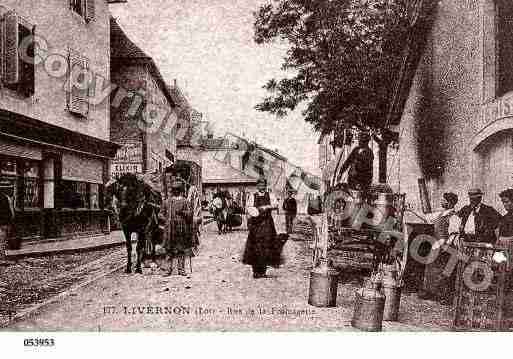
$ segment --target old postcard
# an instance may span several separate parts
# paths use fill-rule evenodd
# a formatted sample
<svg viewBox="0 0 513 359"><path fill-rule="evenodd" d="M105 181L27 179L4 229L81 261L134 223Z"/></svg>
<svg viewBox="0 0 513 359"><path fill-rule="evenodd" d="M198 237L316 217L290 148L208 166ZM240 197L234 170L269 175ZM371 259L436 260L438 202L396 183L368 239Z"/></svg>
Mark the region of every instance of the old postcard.
<svg viewBox="0 0 513 359"><path fill-rule="evenodd" d="M53 332L319 332L374 332L509 331L513 326L513 2L508 0L160 0L0 0L0 334L35 332L47 334L23 337L24 347L55 347Z"/></svg>

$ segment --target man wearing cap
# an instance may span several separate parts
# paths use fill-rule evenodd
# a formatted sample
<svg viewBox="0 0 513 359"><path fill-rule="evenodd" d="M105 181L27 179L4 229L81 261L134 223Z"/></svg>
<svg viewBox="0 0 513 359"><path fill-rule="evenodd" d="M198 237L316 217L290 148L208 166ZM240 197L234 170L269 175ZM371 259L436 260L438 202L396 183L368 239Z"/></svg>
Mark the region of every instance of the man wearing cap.
<svg viewBox="0 0 513 359"><path fill-rule="evenodd" d="M461 219L460 233L464 241L475 242L482 242L494 244L497 239L495 232L500 222L501 216L495 209L482 203L483 192L477 188L473 188L468 191L469 200L470 204L463 207L457 214Z"/></svg>
<svg viewBox="0 0 513 359"><path fill-rule="evenodd" d="M366 191L370 187L373 177L373 166L374 156L369 146L370 136L367 132L360 132L359 137L359 144L350 154L344 163L337 178L337 182L345 171L349 169L347 182L350 188Z"/></svg>
<svg viewBox="0 0 513 359"><path fill-rule="evenodd" d="M243 263L252 266L253 274L253 278L264 278L266 275L267 266L271 266L278 267L281 263L281 253L276 253L277 233L272 215L272 211L278 209L277 201L271 193L266 190L267 185L266 180L261 178L257 183L257 192L252 196L250 196L247 205L247 211L251 216L248 220L248 228L249 232L242 260Z"/></svg>

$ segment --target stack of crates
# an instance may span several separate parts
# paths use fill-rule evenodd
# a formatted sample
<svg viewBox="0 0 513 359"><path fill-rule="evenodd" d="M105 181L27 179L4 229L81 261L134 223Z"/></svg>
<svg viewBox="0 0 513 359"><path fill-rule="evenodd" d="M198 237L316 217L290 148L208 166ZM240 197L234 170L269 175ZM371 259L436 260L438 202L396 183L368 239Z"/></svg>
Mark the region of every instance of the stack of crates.
<svg viewBox="0 0 513 359"><path fill-rule="evenodd" d="M499 331L508 329L508 324L505 315L505 297L508 286L509 272L511 261L511 254L509 248L480 243L464 243L460 248L466 259L459 263L457 277L453 329L459 331ZM506 257L506 261L497 262L496 258ZM478 284L468 286L472 283Z"/></svg>

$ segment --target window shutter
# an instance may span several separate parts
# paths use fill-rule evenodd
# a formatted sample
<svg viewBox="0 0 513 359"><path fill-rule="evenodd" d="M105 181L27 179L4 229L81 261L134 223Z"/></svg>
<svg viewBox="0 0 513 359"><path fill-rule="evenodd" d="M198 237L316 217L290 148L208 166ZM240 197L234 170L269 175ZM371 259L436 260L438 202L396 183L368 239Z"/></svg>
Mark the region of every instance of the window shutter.
<svg viewBox="0 0 513 359"><path fill-rule="evenodd" d="M87 89L83 90L74 86L73 85L71 80L73 71L79 71L85 68L85 63L83 57L71 50L69 52L69 72L70 74L68 104L68 110L73 113L78 114L85 116L87 115L88 102L86 97L87 95Z"/></svg>
<svg viewBox="0 0 513 359"><path fill-rule="evenodd" d="M83 115L88 116L90 108L90 96L93 91L94 93L93 87L94 83L90 83L89 86L84 92L85 101L84 108L85 113ZM90 68L89 59L84 57L82 58L83 62L83 68L88 69L89 71Z"/></svg>
<svg viewBox="0 0 513 359"><path fill-rule="evenodd" d="M95 0L85 0L85 20L88 22L90 22L94 20L95 16Z"/></svg>
<svg viewBox="0 0 513 359"><path fill-rule="evenodd" d="M26 96L30 96L34 95L35 91L35 67L33 63L25 63L26 70L24 74ZM29 56L35 57L35 45L32 41L29 51ZM31 34L34 39L36 31L36 25L31 26Z"/></svg>
<svg viewBox="0 0 513 359"><path fill-rule="evenodd" d="M18 26L18 16L14 11L10 11L5 15L4 22L4 82L8 84L13 84L19 82L19 72L18 49L18 39L19 35Z"/></svg>
<svg viewBox="0 0 513 359"><path fill-rule="evenodd" d="M3 82L4 78L4 42L5 44L4 37L4 30L5 22L3 17L1 18L0 19L0 83Z"/></svg>

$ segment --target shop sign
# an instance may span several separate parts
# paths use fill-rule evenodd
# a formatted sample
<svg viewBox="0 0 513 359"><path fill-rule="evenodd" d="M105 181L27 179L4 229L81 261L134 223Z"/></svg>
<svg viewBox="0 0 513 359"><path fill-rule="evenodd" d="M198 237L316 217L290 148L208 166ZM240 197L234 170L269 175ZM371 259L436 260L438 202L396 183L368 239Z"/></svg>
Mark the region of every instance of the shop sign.
<svg viewBox="0 0 513 359"><path fill-rule="evenodd" d="M513 116L513 93L508 93L498 100L498 108L497 106L498 113L497 118L500 118L509 117Z"/></svg>
<svg viewBox="0 0 513 359"><path fill-rule="evenodd" d="M118 150L115 158L113 162L118 163L137 163L142 162L142 143L138 141L139 142L128 142L120 144L122 147Z"/></svg>
<svg viewBox="0 0 513 359"><path fill-rule="evenodd" d="M114 178L118 178L122 175L128 173L143 173L143 167L142 163L113 163L111 167L111 177Z"/></svg>

